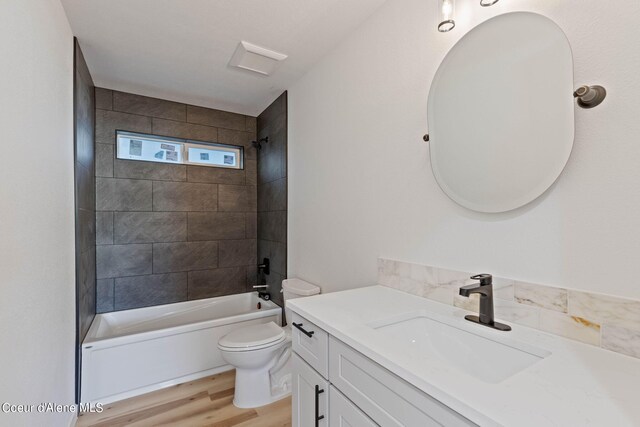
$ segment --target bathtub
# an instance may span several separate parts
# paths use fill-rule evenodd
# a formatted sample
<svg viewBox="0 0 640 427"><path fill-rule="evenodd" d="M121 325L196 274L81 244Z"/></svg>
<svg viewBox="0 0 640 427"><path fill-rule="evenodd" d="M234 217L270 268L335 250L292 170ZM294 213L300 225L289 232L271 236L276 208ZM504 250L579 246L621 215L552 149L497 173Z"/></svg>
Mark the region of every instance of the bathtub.
<svg viewBox="0 0 640 427"><path fill-rule="evenodd" d="M81 399L82 403L95 402L108 403L232 369L222 358L217 346L219 338L238 327L273 321L280 326L282 313L281 308L272 302L259 299L255 292L96 315L82 345L81 388Z"/></svg>

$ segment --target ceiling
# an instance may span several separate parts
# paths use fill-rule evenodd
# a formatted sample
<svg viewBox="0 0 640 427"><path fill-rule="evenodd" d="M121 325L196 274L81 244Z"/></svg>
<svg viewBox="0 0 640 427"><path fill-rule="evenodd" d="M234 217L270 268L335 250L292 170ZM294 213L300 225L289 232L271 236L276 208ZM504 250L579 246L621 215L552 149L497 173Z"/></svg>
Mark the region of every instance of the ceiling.
<svg viewBox="0 0 640 427"><path fill-rule="evenodd" d="M74 34L78 39L94 80L98 86L256 116L278 96L378 8L385 0L62 0ZM229 67L229 61L241 39L248 42L288 55L270 77Z"/></svg>

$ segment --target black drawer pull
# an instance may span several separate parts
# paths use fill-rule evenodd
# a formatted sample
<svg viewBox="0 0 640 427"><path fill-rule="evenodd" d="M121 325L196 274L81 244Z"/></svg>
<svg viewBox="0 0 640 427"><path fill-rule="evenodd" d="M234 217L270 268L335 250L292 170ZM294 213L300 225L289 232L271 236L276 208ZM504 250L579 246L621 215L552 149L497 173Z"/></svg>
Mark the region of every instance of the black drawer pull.
<svg viewBox="0 0 640 427"><path fill-rule="evenodd" d="M304 325L301 323L292 323L294 327L295 327L303 333L308 337L312 337L314 333L314 331L309 331L305 330L302 326Z"/></svg>
<svg viewBox="0 0 640 427"><path fill-rule="evenodd" d="M319 421L325 418L324 415L319 415L319 395L325 391L318 386L320 385L315 385L315 427L319 427Z"/></svg>

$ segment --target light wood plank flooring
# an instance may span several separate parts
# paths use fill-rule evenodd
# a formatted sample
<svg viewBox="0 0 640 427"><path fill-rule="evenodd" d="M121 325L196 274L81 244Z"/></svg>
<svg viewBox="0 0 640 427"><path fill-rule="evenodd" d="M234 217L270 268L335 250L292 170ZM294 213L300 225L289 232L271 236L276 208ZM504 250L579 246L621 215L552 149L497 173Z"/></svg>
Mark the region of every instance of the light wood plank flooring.
<svg viewBox="0 0 640 427"><path fill-rule="evenodd" d="M286 398L267 406L254 409L238 409L233 404L235 370L160 390L107 405L101 414L93 413L80 414L76 427L96 426L104 427L131 426L164 426L197 427L209 426L224 427L280 427L291 426L291 397Z"/></svg>

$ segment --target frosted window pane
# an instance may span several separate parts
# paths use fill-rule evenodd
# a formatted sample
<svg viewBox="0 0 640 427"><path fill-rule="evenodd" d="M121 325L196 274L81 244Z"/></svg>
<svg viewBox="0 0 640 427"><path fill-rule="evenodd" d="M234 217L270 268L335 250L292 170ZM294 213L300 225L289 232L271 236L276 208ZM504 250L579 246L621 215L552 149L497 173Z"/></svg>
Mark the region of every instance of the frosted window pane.
<svg viewBox="0 0 640 427"><path fill-rule="evenodd" d="M232 168L237 168L239 159L238 152L220 149L204 147L188 146L188 161L191 163L195 163L209 165L213 165Z"/></svg>
<svg viewBox="0 0 640 427"><path fill-rule="evenodd" d="M173 142L123 134L118 134L118 158L123 159L147 161L178 164L183 163L182 154L182 144Z"/></svg>

